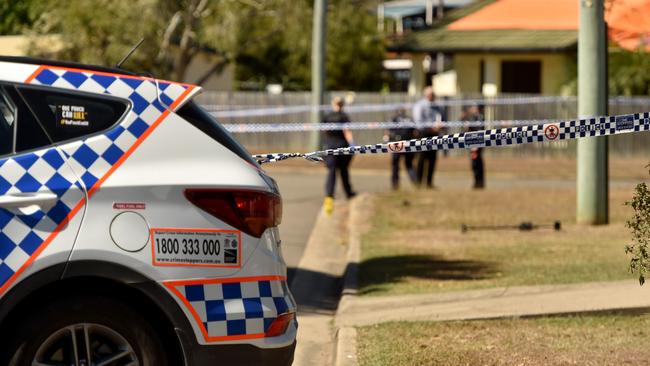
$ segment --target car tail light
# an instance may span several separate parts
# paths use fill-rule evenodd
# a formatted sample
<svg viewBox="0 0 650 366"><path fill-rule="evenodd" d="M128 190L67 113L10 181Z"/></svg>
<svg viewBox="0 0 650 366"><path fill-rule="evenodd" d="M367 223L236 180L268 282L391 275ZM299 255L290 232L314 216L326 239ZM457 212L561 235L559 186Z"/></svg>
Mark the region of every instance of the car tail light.
<svg viewBox="0 0 650 366"><path fill-rule="evenodd" d="M281 335L285 333L289 325L295 318L295 313L287 313L278 316L269 326L265 334L266 337L273 337Z"/></svg>
<svg viewBox="0 0 650 366"><path fill-rule="evenodd" d="M254 237L261 237L267 228L278 226L281 222L282 212L282 205L281 198L277 195L267 192L247 190L226 190L204 189L186 189L185 194L186 198L196 206L232 226Z"/></svg>

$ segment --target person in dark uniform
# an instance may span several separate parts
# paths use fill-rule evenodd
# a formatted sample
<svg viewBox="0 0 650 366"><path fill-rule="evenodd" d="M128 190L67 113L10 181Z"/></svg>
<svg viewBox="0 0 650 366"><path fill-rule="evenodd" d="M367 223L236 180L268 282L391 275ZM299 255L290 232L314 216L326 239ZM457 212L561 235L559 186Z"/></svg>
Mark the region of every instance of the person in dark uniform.
<svg viewBox="0 0 650 366"><path fill-rule="evenodd" d="M406 110L403 108L399 108L391 120L396 126L386 131L384 137L384 142L393 141L400 141L413 139L415 134L415 129L411 127L405 127L399 126L407 123L411 123L412 121L406 114ZM403 158L408 176L413 183L417 183L417 176L413 166L414 153L404 153L394 152L391 157L391 165L392 169L391 180L392 189L395 190L399 189L399 164L401 159Z"/></svg>
<svg viewBox="0 0 650 366"><path fill-rule="evenodd" d="M424 98L416 102L413 108L413 117L416 124L421 123L442 122L442 115L440 111L433 103L435 96L432 87L426 87L423 91ZM437 151L425 151L418 154L419 156L417 166L417 179L418 185L422 185L424 178L424 172L426 166L427 172L426 180L427 188L433 188L433 177L435 170L437 158ZM440 128L435 126L426 126L418 129L418 138L424 138L437 136L440 132Z"/></svg>
<svg viewBox="0 0 650 366"><path fill-rule="evenodd" d="M333 202L335 190L336 172L339 172L344 190L347 198L349 199L357 195L352 188L349 175L349 166L352 159L352 155L340 155L338 156L328 156L324 158L328 169L325 188L325 200L324 204L326 212L331 213L333 209ZM335 130L325 131L323 137L323 147L326 149L331 149L354 146L353 136L351 130L347 129ZM344 100L338 96L332 99L332 111L326 114L323 119L323 123L349 123L350 120L347 114L343 112Z"/></svg>
<svg viewBox="0 0 650 366"><path fill-rule="evenodd" d="M485 187L484 174L484 164L482 154L483 148L470 148L471 166L474 179L473 189L482 189ZM478 105L474 104L466 108L464 112L465 118L462 119L472 122L483 122L484 118ZM474 126L469 126L468 131L476 131L484 129L484 124L481 123Z"/></svg>

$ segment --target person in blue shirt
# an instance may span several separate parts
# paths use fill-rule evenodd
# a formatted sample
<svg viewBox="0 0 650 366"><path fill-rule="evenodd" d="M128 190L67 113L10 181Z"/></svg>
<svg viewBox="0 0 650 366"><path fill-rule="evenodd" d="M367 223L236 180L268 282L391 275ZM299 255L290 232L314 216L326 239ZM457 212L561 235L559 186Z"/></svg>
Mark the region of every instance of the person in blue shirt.
<svg viewBox="0 0 650 366"><path fill-rule="evenodd" d="M393 141L400 141L413 139L415 135L415 129L404 125L412 122L412 119L406 114L406 110L403 108L399 108L391 120L396 126L384 132L384 142ZM393 190L399 189L399 168L400 160L403 159L404 161L407 173L410 179L413 183L417 183L417 175L413 167L413 160L415 155L412 153L393 152L391 158L391 185Z"/></svg>

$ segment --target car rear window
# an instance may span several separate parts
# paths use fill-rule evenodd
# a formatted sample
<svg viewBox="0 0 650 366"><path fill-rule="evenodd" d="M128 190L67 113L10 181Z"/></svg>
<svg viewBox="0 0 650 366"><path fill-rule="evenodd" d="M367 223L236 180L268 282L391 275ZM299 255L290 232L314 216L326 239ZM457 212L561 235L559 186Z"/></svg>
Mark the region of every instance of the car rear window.
<svg viewBox="0 0 650 366"><path fill-rule="evenodd" d="M43 148L58 143L100 133L114 125L124 116L128 106L128 101L113 97L37 86L0 82L0 156Z"/></svg>
<svg viewBox="0 0 650 366"><path fill-rule="evenodd" d="M24 86L19 86L18 90L21 95L50 137L55 143L93 134L106 130L120 120L127 109L127 105L125 101L101 95L92 95Z"/></svg>
<svg viewBox="0 0 650 366"><path fill-rule="evenodd" d="M177 111L178 115L186 120L209 136L246 161L256 166L258 165L247 150L233 138L231 134L213 117L197 104L191 101Z"/></svg>

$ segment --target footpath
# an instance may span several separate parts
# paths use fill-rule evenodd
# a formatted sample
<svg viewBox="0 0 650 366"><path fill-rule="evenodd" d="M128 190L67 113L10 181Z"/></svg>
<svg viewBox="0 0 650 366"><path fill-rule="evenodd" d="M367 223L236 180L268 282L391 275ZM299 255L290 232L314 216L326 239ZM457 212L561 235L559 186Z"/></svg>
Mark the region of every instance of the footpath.
<svg viewBox="0 0 650 366"><path fill-rule="evenodd" d="M335 366L357 366L356 333L355 327L371 325L391 321L438 321L525 317L619 310L641 310L650 309L650 286L641 286L633 279L623 281L586 283L563 285L529 286L497 288L429 294L362 297L356 295L358 265L360 261L360 239L372 211L372 195L361 195L350 204L348 216L348 235L347 270L344 277L343 294L336 313L334 324L336 328L337 340L335 355Z"/></svg>
<svg viewBox="0 0 650 366"><path fill-rule="evenodd" d="M361 298L346 298L339 308L336 323L338 327L365 326L382 322L406 320L411 321L433 321L483 319L511 317L520 317L605 311L610 310L650 308L650 287L640 287L636 280L588 283L567 285L527 286L417 295L392 296Z"/></svg>

